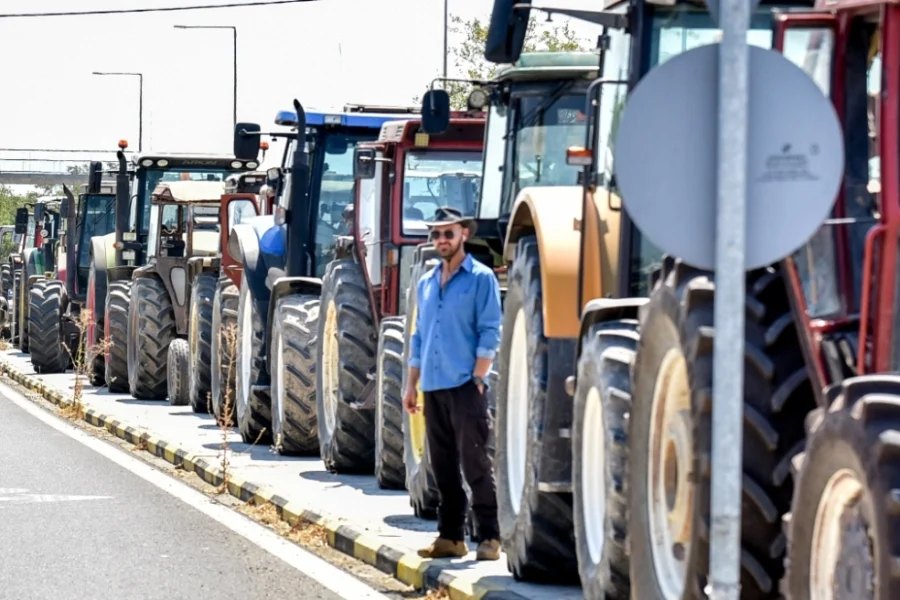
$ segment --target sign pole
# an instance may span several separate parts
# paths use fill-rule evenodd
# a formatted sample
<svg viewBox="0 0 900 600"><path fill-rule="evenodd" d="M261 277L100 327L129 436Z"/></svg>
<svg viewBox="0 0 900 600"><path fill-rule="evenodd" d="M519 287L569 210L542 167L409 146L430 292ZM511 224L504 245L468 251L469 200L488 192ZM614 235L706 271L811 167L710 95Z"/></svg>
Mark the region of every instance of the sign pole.
<svg viewBox="0 0 900 600"><path fill-rule="evenodd" d="M745 306L746 205L748 187L749 55L747 36L752 4L747 0L718 0L718 21L723 33L719 47L717 153L716 252L715 265L716 293L714 305L715 334L711 447L712 453L710 567L711 600L739 600L740 590L741 516Z"/></svg>

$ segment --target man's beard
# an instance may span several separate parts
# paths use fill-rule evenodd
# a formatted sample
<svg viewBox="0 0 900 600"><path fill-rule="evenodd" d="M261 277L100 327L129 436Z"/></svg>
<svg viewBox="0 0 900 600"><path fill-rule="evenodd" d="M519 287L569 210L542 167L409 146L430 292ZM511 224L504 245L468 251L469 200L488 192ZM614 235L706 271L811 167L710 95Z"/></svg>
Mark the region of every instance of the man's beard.
<svg viewBox="0 0 900 600"><path fill-rule="evenodd" d="M436 248L439 254L443 259L448 260L454 257L457 253L461 247L461 243L458 243L446 249L440 248L441 247Z"/></svg>

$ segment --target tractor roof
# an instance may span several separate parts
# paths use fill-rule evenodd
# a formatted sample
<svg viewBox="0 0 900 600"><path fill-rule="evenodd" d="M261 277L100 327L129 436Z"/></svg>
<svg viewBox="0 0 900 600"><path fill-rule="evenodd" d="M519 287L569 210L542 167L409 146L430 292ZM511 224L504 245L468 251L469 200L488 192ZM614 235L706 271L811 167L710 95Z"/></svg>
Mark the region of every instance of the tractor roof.
<svg viewBox="0 0 900 600"><path fill-rule="evenodd" d="M170 203L193 203L197 202L210 203L219 203L223 194L225 187L223 182L197 181L172 181L159 184L152 193L153 202Z"/></svg>
<svg viewBox="0 0 900 600"><path fill-rule="evenodd" d="M597 78L599 58L594 52L541 52L523 53L515 64L503 68L497 72L494 78L496 82L544 79L560 79Z"/></svg>
<svg viewBox="0 0 900 600"><path fill-rule="evenodd" d="M324 126L351 127L374 129L380 129L385 122L397 120L416 119L421 118L417 112L397 112L349 112L335 111L331 112L309 111L305 112L307 126L318 127ZM297 116L295 111L291 110L277 112L274 124L283 126L296 127L297 123Z"/></svg>
<svg viewBox="0 0 900 600"><path fill-rule="evenodd" d="M188 169L192 168L199 169L219 169L237 171L252 170L258 168L259 162L254 160L248 161L239 160L232 156L222 155L179 155L156 154L135 156L133 160L136 166L144 168L154 167L164 169Z"/></svg>

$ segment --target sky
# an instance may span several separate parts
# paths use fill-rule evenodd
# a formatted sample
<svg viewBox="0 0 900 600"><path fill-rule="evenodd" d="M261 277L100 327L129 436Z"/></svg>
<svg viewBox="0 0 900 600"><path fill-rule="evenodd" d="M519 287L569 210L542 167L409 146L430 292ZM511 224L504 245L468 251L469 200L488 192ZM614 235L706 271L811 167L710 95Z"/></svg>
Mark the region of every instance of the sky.
<svg viewBox="0 0 900 600"><path fill-rule="evenodd" d="M323 0L292 5L126 15L0 19L0 148L115 149L118 139L127 139L133 152L138 149L139 81L137 77L93 76L92 71L140 72L144 75L143 151L230 154L232 137L232 32L228 30L178 30L173 25L234 25L238 27L238 121L259 122L266 131L278 110L289 109L295 96L308 108L328 109L350 103L408 105L443 68L443 0ZM223 3L231 0L2 0L0 13L176 6ZM489 19L492 0L448 0L450 13L463 18ZM598 27L573 21L572 26L587 40L596 40ZM572 6L596 5L596 0L557 0L543 5ZM266 163L279 162L282 142L272 144ZM0 162L0 168L17 169L22 167ZM451 35L451 46L460 40Z"/></svg>

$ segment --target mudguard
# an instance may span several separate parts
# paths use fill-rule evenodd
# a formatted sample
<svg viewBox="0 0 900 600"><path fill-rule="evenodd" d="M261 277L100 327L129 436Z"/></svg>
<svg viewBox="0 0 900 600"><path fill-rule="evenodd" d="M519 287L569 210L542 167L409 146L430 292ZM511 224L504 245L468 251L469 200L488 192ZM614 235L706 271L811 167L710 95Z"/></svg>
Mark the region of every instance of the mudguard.
<svg viewBox="0 0 900 600"><path fill-rule="evenodd" d="M95 288L94 307L104 307L108 289L108 276L107 247L101 237L93 237L89 240L90 246L90 259L94 267L95 275ZM85 289L85 297L88 291Z"/></svg>
<svg viewBox="0 0 900 600"><path fill-rule="evenodd" d="M605 321L625 319L637 319L641 308L648 302L650 298L599 298L589 301L584 307L579 334L576 343L576 357L580 357L582 340L585 335L595 324Z"/></svg>
<svg viewBox="0 0 900 600"><path fill-rule="evenodd" d="M275 310L278 300L282 297L295 294L305 294L321 296L322 280L318 278L306 277L286 277L281 269L274 268L269 271L267 278L271 293L267 314L267 323L274 323ZM271 353L272 329L267 327L266 332L265 347L268 351L267 356ZM266 360L266 370L270 361Z"/></svg>

